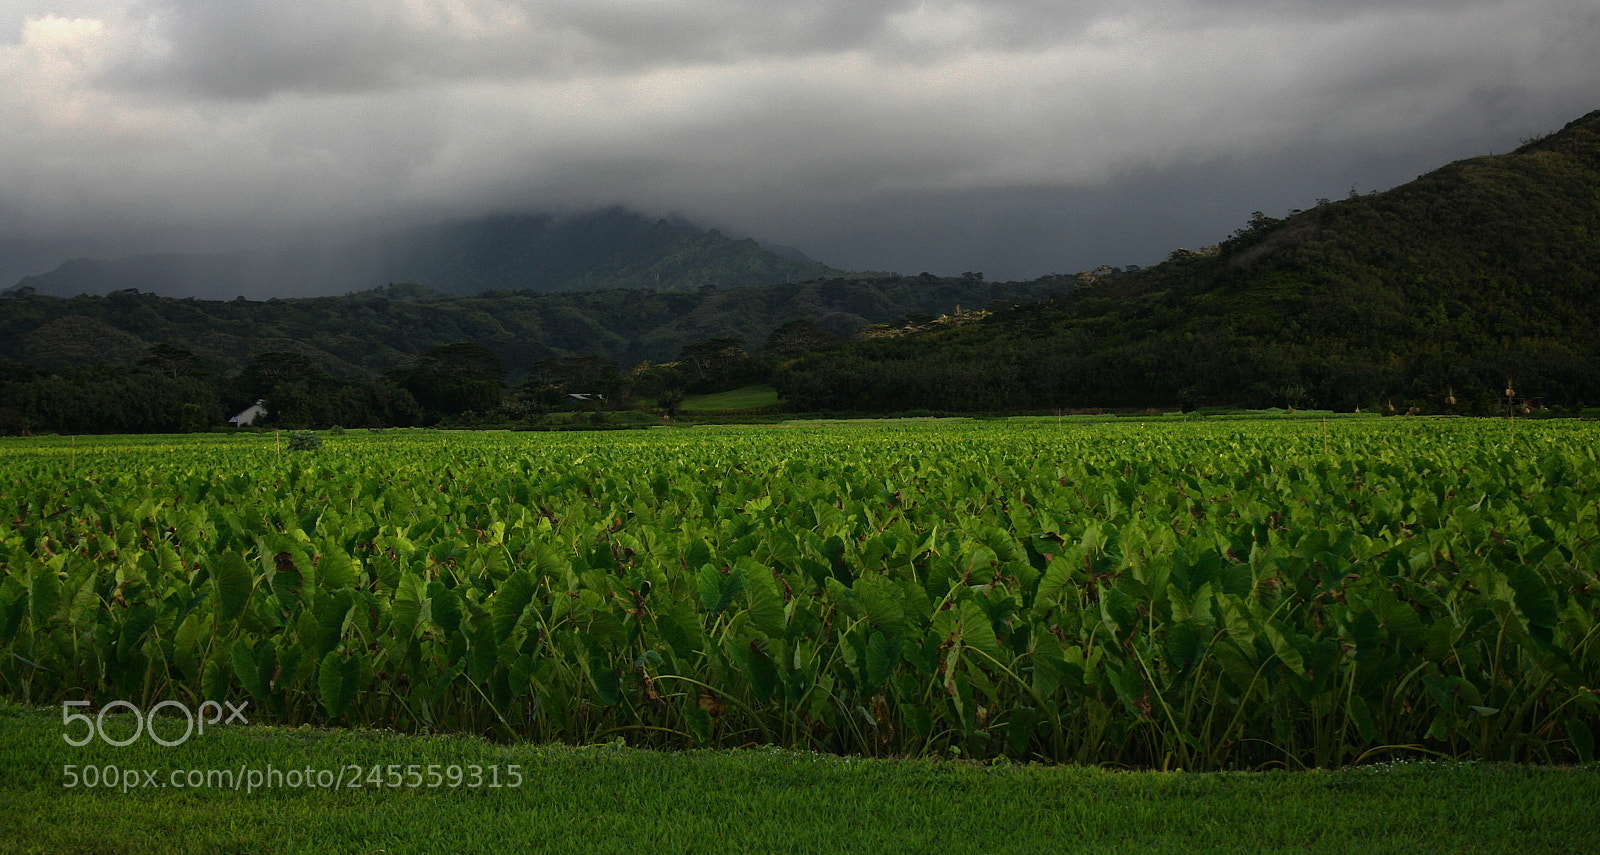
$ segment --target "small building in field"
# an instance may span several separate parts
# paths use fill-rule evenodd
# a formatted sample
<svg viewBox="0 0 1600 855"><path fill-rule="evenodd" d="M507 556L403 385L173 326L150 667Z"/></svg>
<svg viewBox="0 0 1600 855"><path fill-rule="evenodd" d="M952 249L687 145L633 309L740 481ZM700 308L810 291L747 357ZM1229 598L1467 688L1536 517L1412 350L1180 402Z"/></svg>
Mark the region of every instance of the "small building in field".
<svg viewBox="0 0 1600 855"><path fill-rule="evenodd" d="M237 415L232 417L227 421L231 425L237 427L244 427L252 425L256 420L268 414L262 399L258 399L254 404Z"/></svg>

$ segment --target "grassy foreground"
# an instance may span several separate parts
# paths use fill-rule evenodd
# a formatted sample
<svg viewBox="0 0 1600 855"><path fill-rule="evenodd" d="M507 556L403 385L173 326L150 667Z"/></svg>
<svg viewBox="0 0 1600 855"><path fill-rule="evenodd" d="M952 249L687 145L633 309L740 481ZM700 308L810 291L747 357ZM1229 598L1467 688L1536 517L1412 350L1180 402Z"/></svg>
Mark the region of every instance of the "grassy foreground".
<svg viewBox="0 0 1600 855"><path fill-rule="evenodd" d="M609 745L585 748L502 746L462 737L417 737L375 732L252 727L214 729L172 748L141 738L126 747L65 745L60 710L0 710L0 852L434 852L535 850L549 852L803 852L900 851L951 852L1585 852L1600 851L1600 769L1473 764L1400 763L1329 772L1187 773L1118 772L1089 768L847 758L772 750L659 752ZM150 787L142 770L139 789L64 788L66 766L81 776L86 767L149 770L159 782L190 770L370 770L377 765L400 781L340 789L279 786L250 793L242 789ZM481 769L479 787L462 774L459 785L425 786L430 765ZM514 763L522 784L510 787ZM489 787L493 767L501 787Z"/></svg>

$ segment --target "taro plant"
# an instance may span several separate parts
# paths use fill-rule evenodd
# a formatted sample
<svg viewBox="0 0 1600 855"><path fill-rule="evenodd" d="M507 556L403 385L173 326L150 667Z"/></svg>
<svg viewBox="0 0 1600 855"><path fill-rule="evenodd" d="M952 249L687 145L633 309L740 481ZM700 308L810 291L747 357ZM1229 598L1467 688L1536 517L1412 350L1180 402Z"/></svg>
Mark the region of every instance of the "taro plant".
<svg viewBox="0 0 1600 855"><path fill-rule="evenodd" d="M1600 703L1596 431L1586 423L1535 423L1511 439L1483 424L1391 420L1062 424L1038 422L790 427L618 436L384 433L326 448L313 468L283 460L253 435L105 441L77 451L45 438L0 449L0 693L25 703L249 699L257 720L468 731L509 739L581 742L618 738L661 747L768 744L861 754L995 756L1188 769L1334 766L1407 753L1546 762L1593 760Z"/></svg>

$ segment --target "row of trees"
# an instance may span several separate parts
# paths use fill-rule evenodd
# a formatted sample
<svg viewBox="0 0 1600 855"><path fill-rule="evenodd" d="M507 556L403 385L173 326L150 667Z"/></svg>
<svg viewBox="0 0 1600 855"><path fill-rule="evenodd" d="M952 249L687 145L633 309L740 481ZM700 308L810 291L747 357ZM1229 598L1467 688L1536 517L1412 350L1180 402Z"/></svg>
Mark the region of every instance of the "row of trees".
<svg viewBox="0 0 1600 855"><path fill-rule="evenodd" d="M1247 340L1224 330L1210 336L1157 336L1107 348L1068 333L1036 338L1007 338L1005 332L982 325L963 335L932 341L925 337L858 343L845 350L800 360L779 370L772 381L791 409L802 411L896 412L901 411L994 412L1084 408L1205 407L1290 408L1495 415L1506 409L1505 389L1515 386L1518 406L1579 408L1600 401L1600 364L1559 345L1516 344L1484 353L1367 351L1332 353L1313 347Z"/></svg>
<svg viewBox="0 0 1600 855"><path fill-rule="evenodd" d="M404 367L375 378L356 380L334 377L303 352L275 351L258 354L236 375L207 376L198 357L189 349L166 343L155 345L137 366L73 368L51 373L26 364L0 362L0 433L132 433L201 431L222 425L228 417L261 400L269 414L257 424L286 428L371 427L514 422L568 407L624 409L641 405L674 411L685 395L767 381L780 365L806 353L834 345L838 339L810 321L796 321L771 333L765 348L749 353L739 337L719 337L687 345L673 363L641 363L627 370L599 354L541 359L514 385L508 387L506 371L495 349L467 341L431 348Z"/></svg>

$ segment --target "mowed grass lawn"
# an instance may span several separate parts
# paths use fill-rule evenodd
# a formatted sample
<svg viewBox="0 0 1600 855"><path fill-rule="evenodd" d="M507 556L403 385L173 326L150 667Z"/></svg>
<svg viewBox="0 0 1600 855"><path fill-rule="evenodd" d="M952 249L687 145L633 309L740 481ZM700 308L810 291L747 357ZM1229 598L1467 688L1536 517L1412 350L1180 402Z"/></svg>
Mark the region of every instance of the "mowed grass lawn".
<svg viewBox="0 0 1600 855"><path fill-rule="evenodd" d="M848 758L756 748L738 751L649 752L612 744L589 747L498 745L467 737L419 737L380 732L250 727L215 728L171 748L142 737L121 749L95 741L80 748L68 746L60 710L0 710L0 851L41 853L543 852L1406 852L1600 852L1600 769L1404 762L1329 772L1165 773L951 761ZM193 772L229 771L240 787L171 787ZM285 783L250 793L243 776L271 770ZM306 786L305 780L344 774L346 787ZM133 726L112 716L105 726L121 742ZM140 784L127 790L105 786L111 778Z"/></svg>
<svg viewBox="0 0 1600 855"><path fill-rule="evenodd" d="M681 406L684 411L699 412L733 410L752 410L778 406L779 401L778 394L773 387L766 385L751 385L723 392L686 397Z"/></svg>

